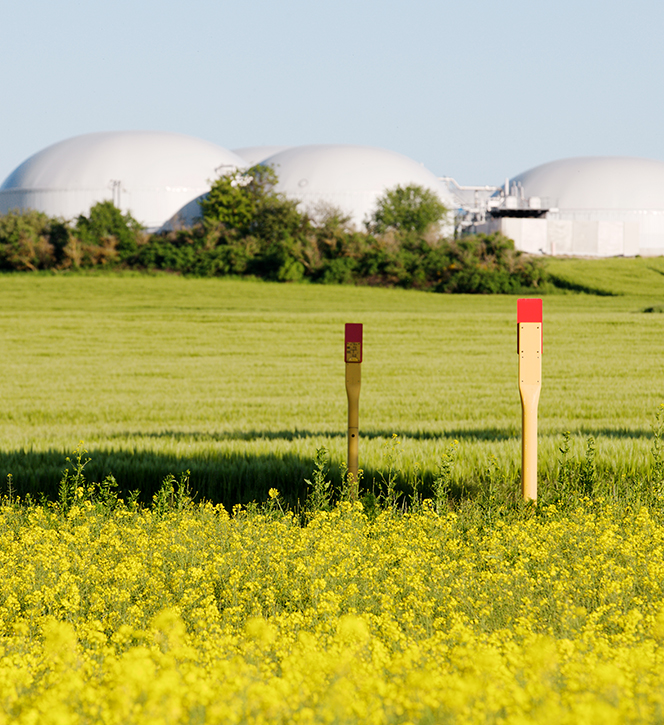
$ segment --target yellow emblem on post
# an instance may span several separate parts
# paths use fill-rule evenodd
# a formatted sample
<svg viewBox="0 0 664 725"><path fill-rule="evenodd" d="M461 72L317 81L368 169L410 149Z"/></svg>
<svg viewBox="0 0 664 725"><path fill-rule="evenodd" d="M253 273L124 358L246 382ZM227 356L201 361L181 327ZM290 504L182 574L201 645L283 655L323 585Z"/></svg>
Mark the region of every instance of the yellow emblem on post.
<svg viewBox="0 0 664 725"><path fill-rule="evenodd" d="M362 360L362 342L350 342L346 341L345 361L348 363L360 363Z"/></svg>

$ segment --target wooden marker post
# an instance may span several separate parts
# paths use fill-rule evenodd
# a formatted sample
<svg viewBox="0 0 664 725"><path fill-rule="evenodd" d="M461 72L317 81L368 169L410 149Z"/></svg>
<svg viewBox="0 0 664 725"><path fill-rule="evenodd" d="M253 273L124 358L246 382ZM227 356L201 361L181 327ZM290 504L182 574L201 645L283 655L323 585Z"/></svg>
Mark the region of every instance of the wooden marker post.
<svg viewBox="0 0 664 725"><path fill-rule="evenodd" d="M358 480L359 460L359 399L361 383L362 346L363 324L346 323L345 328L345 339L346 389L348 400L348 471L356 485Z"/></svg>
<svg viewBox="0 0 664 725"><path fill-rule="evenodd" d="M537 501L537 411L541 388L541 363L543 336L542 325L542 299L519 299L517 303L517 325L518 333L517 342L519 358L519 386L522 408L522 495L525 500Z"/></svg>

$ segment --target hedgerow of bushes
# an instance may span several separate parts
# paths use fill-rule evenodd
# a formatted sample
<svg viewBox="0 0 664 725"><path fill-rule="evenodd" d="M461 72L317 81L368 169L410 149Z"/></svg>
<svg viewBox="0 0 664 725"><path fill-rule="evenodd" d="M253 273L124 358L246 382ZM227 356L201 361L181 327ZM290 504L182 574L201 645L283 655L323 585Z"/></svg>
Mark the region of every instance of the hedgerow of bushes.
<svg viewBox="0 0 664 725"><path fill-rule="evenodd" d="M542 262L515 250L513 241L499 234L481 234L451 239L442 236L439 225L447 211L433 193L419 186L397 187L380 198L375 214L363 231L357 231L337 208L319 208L312 214L300 212L297 202L275 192L276 175L270 168L256 167L248 172L239 172L219 178L201 204L201 219L191 226L148 234L129 213L123 213L109 201L99 202L73 222L51 218L38 211L13 211L0 217L0 271L55 270L79 270L95 268L117 268L166 271L195 276L252 276L274 281L389 286L445 292L472 293L510 293L540 287L546 278Z"/></svg>

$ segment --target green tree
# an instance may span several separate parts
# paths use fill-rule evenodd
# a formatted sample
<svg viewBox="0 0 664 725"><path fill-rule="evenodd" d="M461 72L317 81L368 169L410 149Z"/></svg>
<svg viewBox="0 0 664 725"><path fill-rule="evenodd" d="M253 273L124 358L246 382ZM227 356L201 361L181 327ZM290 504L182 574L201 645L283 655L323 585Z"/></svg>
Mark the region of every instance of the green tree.
<svg viewBox="0 0 664 725"><path fill-rule="evenodd" d="M138 251L138 245L143 233L143 227L128 213L123 214L109 199L98 203L91 207L88 217L80 215L73 230L73 235L87 246L112 247L117 251L119 262L128 261L134 257Z"/></svg>
<svg viewBox="0 0 664 725"><path fill-rule="evenodd" d="M281 281L298 281L305 275L304 250L308 242L307 237L310 226L308 218L297 210L298 203L275 191L277 176L272 168L259 165L245 171L237 171L220 177L200 204L203 216L203 223L210 239L216 238L215 245L238 251L236 259L244 259L243 266L248 273ZM224 253L223 258L230 260L230 255Z"/></svg>
<svg viewBox="0 0 664 725"><path fill-rule="evenodd" d="M200 202L200 206L205 227L212 227L221 226L228 230L233 230L242 235L247 233L255 216L258 200L265 190L261 179L256 180L243 172L237 170L229 174L223 175L213 183L209 192Z"/></svg>
<svg viewBox="0 0 664 725"><path fill-rule="evenodd" d="M289 209L295 210L296 202L287 201L284 196L275 192L274 188L277 182L277 175L271 167L257 165L246 171L237 170L229 174L223 175L213 183L209 192L200 203L204 223L208 228L222 226L227 230L234 230L240 237L265 232L272 237L274 232L273 218L280 215L278 210ZM297 213L297 224L301 216ZM277 237L282 232L278 228ZM288 218L287 223L291 224L292 220Z"/></svg>
<svg viewBox="0 0 664 725"><path fill-rule="evenodd" d="M431 190L418 185L408 185L404 187L399 185L394 188L386 191L378 200L376 209L369 224L369 229L375 233L381 234L391 230L422 235L431 228L438 225L448 210L435 193Z"/></svg>

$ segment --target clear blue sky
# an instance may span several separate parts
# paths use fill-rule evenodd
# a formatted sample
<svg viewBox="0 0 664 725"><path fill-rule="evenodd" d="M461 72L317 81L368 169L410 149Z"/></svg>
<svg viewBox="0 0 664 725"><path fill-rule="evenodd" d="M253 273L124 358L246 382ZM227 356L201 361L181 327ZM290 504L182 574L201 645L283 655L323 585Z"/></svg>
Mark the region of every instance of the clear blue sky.
<svg viewBox="0 0 664 725"><path fill-rule="evenodd" d="M496 183L542 162L574 155L635 155L664 160L664 3L659 0L620 2L613 0L558 0L554 3L535 0L379 0L191 0L187 3L170 0L25 0L4 4L0 20L0 70L2 77L0 124L0 182L26 157L63 138L93 131L139 129L175 131L200 137L229 148L264 144L353 143L380 146L407 154L440 175L451 175L464 184Z"/></svg>

